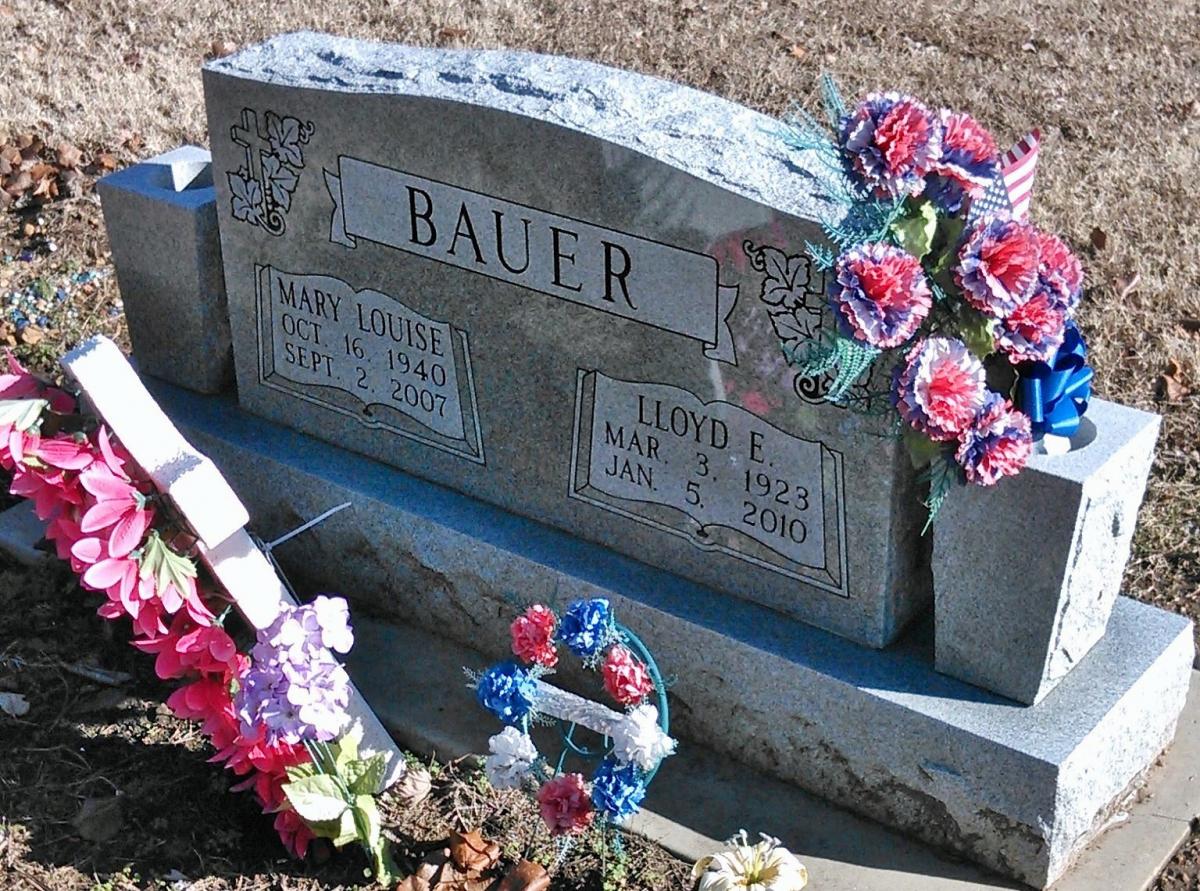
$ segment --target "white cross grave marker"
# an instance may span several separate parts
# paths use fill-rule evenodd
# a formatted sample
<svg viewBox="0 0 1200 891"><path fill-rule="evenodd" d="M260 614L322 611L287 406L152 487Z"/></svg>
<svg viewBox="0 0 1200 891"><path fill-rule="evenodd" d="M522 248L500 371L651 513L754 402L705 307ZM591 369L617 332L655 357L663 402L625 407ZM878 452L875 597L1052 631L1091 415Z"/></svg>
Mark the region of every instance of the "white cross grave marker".
<svg viewBox="0 0 1200 891"><path fill-rule="evenodd" d="M277 572L244 528L249 518L247 510L213 462L193 448L161 410L115 343L97 335L63 357L60 364L76 381L87 400L164 496L169 497L198 538L197 547L200 557L243 616L257 630L272 624L284 605L295 605L295 601ZM385 752L390 762L385 788L400 778L405 770L404 757L352 681L349 711L352 724L361 727L363 755Z"/></svg>

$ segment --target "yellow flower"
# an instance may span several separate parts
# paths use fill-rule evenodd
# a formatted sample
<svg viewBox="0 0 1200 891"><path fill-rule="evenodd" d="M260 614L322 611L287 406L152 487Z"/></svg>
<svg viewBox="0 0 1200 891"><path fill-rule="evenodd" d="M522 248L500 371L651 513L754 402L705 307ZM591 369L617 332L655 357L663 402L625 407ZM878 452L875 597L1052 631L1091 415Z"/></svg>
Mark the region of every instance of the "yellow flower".
<svg viewBox="0 0 1200 891"><path fill-rule="evenodd" d="M731 841L733 849L702 858L693 869L693 879L697 882L696 891L802 891L808 884L807 870L794 855L780 844L779 840L762 834L760 842L751 845L744 830Z"/></svg>

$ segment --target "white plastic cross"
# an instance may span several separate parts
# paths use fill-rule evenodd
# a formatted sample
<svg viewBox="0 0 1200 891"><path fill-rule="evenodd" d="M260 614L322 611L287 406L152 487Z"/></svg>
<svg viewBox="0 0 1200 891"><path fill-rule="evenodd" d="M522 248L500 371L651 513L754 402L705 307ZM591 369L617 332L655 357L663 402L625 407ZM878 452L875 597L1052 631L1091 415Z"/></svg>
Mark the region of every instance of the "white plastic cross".
<svg viewBox="0 0 1200 891"><path fill-rule="evenodd" d="M65 356L60 364L73 377L96 412L164 496L168 496L199 538L197 549L202 560L232 599L242 616L257 630L271 625L284 605L295 605L295 601L269 561L245 529L249 513L215 465L186 441L155 401L119 349L108 339L98 335ZM361 727L363 754L385 752L390 760L386 786L396 782L405 772L404 757L356 687L352 683L349 711L353 723Z"/></svg>

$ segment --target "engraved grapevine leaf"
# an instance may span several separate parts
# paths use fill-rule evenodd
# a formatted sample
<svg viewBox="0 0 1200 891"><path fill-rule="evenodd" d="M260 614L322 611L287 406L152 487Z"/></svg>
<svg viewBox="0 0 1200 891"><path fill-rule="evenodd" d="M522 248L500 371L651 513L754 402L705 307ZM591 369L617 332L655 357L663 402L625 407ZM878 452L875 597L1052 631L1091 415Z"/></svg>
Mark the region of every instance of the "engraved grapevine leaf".
<svg viewBox="0 0 1200 891"><path fill-rule="evenodd" d="M298 178L296 173L292 168L281 162L279 158L273 155L264 155L262 161L263 173L270 191L272 200L285 212L290 210L291 195L297 186Z"/></svg>
<svg viewBox="0 0 1200 891"><path fill-rule="evenodd" d="M303 157L301 143L300 121L293 117L281 117L270 110L266 112L267 138L273 152L284 162L295 167L303 167Z"/></svg>
<svg viewBox="0 0 1200 891"><path fill-rule="evenodd" d="M793 310L769 314L777 336L786 343L810 340L818 336L822 315L820 309L801 305Z"/></svg>
<svg viewBox="0 0 1200 891"><path fill-rule="evenodd" d="M790 310L804 305L811 279L811 260L802 254L789 256L779 249L765 245L761 250L764 275L763 288L760 297L763 302L771 306L780 306Z"/></svg>
<svg viewBox="0 0 1200 891"><path fill-rule="evenodd" d="M257 225L261 223L263 216L263 194L261 186L256 180L249 178L245 169L240 169L235 173L231 172L227 175L232 195L231 209L234 219Z"/></svg>

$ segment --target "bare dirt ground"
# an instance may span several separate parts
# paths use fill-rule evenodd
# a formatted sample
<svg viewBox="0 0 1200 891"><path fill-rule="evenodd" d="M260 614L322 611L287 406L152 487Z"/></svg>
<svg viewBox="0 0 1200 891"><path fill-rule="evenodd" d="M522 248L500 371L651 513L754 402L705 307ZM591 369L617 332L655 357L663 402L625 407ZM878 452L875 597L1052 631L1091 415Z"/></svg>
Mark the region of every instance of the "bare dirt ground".
<svg viewBox="0 0 1200 891"><path fill-rule="evenodd" d="M822 0L728 3L699 0L512 0L327 3L253 0L228 5L212 0L0 0L0 37L6 38L0 80L0 146L37 134L52 148L64 139L82 149L84 175L64 200L0 213L0 340L40 367L49 367L62 348L97 330L122 338L124 325L98 207L89 189L93 174L184 142L206 142L199 67L210 55L286 30L305 28L426 45L517 48L567 54L669 77L778 115L795 101L811 103L816 76L831 71L850 94L890 86L975 113L1005 143L1037 124L1045 136L1034 199L1034 221L1063 234L1084 259L1090 284L1080 315L1102 396L1163 414L1163 431L1125 583L1131 595L1200 618L1200 217L1195 210L1200 162L1200 5L1172 0L1100 2L911 2L887 5ZM173 868L197 882L192 888L334 888L357 883L360 864L342 858L304 868L281 860L268 826L249 804L224 792L228 779L205 763L189 728L156 709L163 696L136 653L100 635L98 620L67 580L0 567L0 683L31 693L36 706L18 730L0 723L0 886L38 889L155 887ZM433 803L411 819L391 811L394 824L420 842L443 835L474 780L450 771ZM119 843L82 843L72 822L82 801L121 789L125 830ZM636 888L682 888L683 866L649 848L637 847L627 874ZM61 661L87 654L135 676L120 698L61 671ZM1160 891L1200 890L1200 840L1193 839L1160 878ZM560 887L603 887L597 862L585 852L581 867L559 879ZM520 809L514 802L471 799L499 833ZM186 788L188 808L173 806Z"/></svg>

